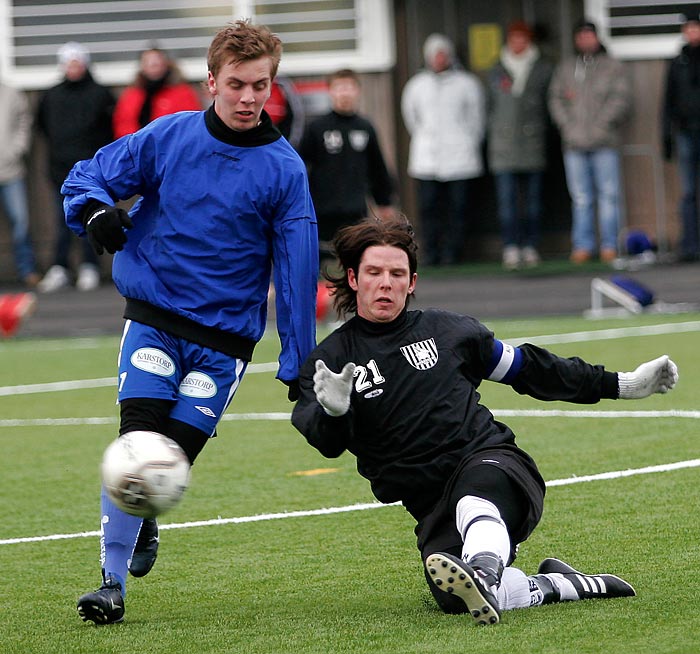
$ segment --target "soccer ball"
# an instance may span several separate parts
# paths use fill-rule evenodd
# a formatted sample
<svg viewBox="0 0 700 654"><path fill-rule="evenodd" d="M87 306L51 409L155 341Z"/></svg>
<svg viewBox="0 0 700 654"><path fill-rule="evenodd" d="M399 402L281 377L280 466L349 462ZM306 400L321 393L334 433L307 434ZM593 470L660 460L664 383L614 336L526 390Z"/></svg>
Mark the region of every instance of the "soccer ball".
<svg viewBox="0 0 700 654"><path fill-rule="evenodd" d="M102 482L108 496L117 507L128 514L146 518L152 518L174 507L180 500L189 483L190 471L190 463L182 448L173 440L159 433L147 431L133 431L122 435L110 444L105 451L101 466Z"/></svg>

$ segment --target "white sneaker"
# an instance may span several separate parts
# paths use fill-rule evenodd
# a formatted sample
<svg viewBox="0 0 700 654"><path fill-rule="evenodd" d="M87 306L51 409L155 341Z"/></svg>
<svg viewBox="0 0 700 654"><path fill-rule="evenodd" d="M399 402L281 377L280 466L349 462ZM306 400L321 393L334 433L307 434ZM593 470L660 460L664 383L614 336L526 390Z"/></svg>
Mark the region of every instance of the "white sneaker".
<svg viewBox="0 0 700 654"><path fill-rule="evenodd" d="M523 264L527 267L534 267L538 266L541 262L540 256L535 248L531 246L527 246L522 249L521 253Z"/></svg>
<svg viewBox="0 0 700 654"><path fill-rule="evenodd" d="M42 293L52 293L69 285L70 281L67 269L59 265L52 265L49 269L44 277L37 285L37 290Z"/></svg>
<svg viewBox="0 0 700 654"><path fill-rule="evenodd" d="M515 270L519 268L520 264L520 252L518 246L507 246L503 249L502 260L503 268L507 270Z"/></svg>
<svg viewBox="0 0 700 654"><path fill-rule="evenodd" d="M93 264L86 263L80 265L76 284L76 288L81 291L91 291L97 289L100 284L100 275L98 267Z"/></svg>

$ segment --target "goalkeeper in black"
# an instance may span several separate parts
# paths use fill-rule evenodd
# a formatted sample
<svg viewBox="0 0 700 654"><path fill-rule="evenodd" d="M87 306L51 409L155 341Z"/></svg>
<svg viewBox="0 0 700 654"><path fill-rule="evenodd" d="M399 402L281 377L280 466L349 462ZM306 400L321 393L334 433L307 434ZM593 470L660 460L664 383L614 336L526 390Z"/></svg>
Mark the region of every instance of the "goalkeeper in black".
<svg viewBox="0 0 700 654"><path fill-rule="evenodd" d="M476 319L439 310L407 311L407 305L417 281L417 247L411 226L405 221L368 220L339 230L332 244L340 267L337 275L327 274L339 314L356 314L325 339L303 364L300 376L300 397L291 416L294 426L326 457L339 457L346 449L356 456L358 472L368 480L377 499L385 504L400 501L417 522L415 530L429 588L442 610L449 613L469 613L477 624L497 624L502 611L568 600L633 596L632 585L612 574L585 575L557 558L546 558L531 577L512 565L518 544L528 538L540 520L546 486L532 458L517 446L513 432L480 403L479 386L484 379L509 384L519 393L542 399L588 404L604 399L634 399L671 390L678 380L677 366L665 355L639 366L633 372L615 373L577 358L562 358L529 343L515 347L500 341Z"/></svg>

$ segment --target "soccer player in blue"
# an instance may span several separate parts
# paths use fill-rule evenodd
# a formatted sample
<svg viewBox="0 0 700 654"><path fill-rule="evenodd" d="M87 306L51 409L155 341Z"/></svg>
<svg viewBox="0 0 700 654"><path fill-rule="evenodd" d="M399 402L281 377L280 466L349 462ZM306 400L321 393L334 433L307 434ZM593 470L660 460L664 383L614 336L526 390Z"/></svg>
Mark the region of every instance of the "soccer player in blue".
<svg viewBox="0 0 700 654"><path fill-rule="evenodd" d="M318 236L304 164L264 111L283 48L279 39L265 27L238 20L218 31L208 51L208 87L214 102L207 110L169 115L99 150L93 158L76 164L62 186L67 223L77 234L87 237L97 252L115 253L112 278L126 301L125 324L119 355L120 434L141 430L160 432L180 443L192 463L214 431L244 375L255 345L264 333L270 276L274 274L277 327L281 343L278 377L288 388L290 401L298 397L298 369L315 345L315 304L318 270ZM123 621L127 571L141 577L151 569L157 552L158 532L155 520L142 520L118 510L102 491L102 587L77 600L81 618L103 625ZM114 204L136 195L140 197L129 213Z"/></svg>

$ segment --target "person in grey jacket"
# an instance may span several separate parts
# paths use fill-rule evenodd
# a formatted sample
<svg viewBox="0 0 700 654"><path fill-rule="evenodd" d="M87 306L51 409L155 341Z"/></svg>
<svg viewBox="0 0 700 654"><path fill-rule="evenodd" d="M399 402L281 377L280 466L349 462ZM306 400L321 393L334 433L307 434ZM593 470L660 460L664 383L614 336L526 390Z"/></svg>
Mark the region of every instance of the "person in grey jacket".
<svg viewBox="0 0 700 654"><path fill-rule="evenodd" d="M609 56L598 38L596 26L585 19L574 28L575 56L563 60L556 68L549 91L549 106L551 114L561 134L567 183L572 200L572 262L579 264L590 260L597 248L601 260L609 264L617 256L617 242L620 219L620 191L621 187L620 156L621 128L631 109L631 84L624 67L620 62ZM596 248L594 216L597 204L600 245Z"/></svg>
<svg viewBox="0 0 700 654"><path fill-rule="evenodd" d="M408 174L418 182L420 221L423 234L423 264L440 265L456 263L460 259L465 241L466 230L465 226L472 180L484 174L481 148L485 131L485 98L481 83L475 75L463 69L456 58L453 42L444 34L431 34L424 43L423 51L426 67L408 80L402 92L401 107L404 123L410 135Z"/></svg>
<svg viewBox="0 0 700 654"><path fill-rule="evenodd" d="M3 146L0 150L0 203L11 225L12 241L16 269L19 280L28 288L34 288L40 279L36 271L35 258L29 228L29 214L26 185L26 169L25 158L29 149L31 140L32 119L27 98L24 93L10 86L0 83L0 142Z"/></svg>
<svg viewBox="0 0 700 654"><path fill-rule="evenodd" d="M547 93L554 66L542 56L537 46L533 44L533 31L524 21L515 21L508 26L506 41L497 63L488 73L488 148L489 166L495 181L503 247L503 267L510 270L539 265L540 257L537 249L540 233L540 218L542 207L542 184L546 163L546 141L550 123L547 106ZM522 219L519 198L523 196Z"/></svg>

